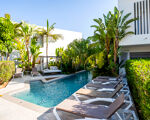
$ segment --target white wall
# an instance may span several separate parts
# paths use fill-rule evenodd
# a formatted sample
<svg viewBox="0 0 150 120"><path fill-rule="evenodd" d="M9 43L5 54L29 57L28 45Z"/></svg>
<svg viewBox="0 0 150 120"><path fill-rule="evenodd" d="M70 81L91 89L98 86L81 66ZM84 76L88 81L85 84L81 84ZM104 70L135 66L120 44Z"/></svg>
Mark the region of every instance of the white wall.
<svg viewBox="0 0 150 120"><path fill-rule="evenodd" d="M77 39L81 39L82 37L82 33L78 32L71 31L59 29L54 29L53 33L56 34L61 34L63 38L58 40L55 42L50 42L48 46L48 55L51 56L55 56L55 52L56 48L64 47L64 49L66 48L68 44L72 42L73 40ZM40 56L46 56L46 42L44 42L44 47L40 49L41 51L42 52L44 53L40 54ZM46 41L46 40L47 39L43 40Z"/></svg>
<svg viewBox="0 0 150 120"><path fill-rule="evenodd" d="M150 44L150 34L144 34L140 35L132 35L128 36L125 38L120 42L120 46L136 45L141 45ZM119 10L124 10L124 14L131 13L133 14L129 17L131 18L134 18L134 2L142 1L144 0L118 0L118 4ZM133 31L134 31L134 21L131 25L131 28L128 30Z"/></svg>
<svg viewBox="0 0 150 120"><path fill-rule="evenodd" d="M121 51L128 52L150 52L150 45L138 45L140 46L136 45L138 46L125 46L121 48Z"/></svg>

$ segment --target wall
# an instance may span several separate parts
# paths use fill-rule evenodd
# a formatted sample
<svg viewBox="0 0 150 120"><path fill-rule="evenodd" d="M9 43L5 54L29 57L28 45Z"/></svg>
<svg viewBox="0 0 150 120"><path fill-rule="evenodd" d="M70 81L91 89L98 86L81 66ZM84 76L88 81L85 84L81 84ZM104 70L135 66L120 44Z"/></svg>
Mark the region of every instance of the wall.
<svg viewBox="0 0 150 120"><path fill-rule="evenodd" d="M48 55L51 56L55 56L55 52L56 48L64 47L64 50L66 48L68 44L72 42L73 40L77 39L81 39L82 37L82 33L78 32L71 31L59 29L56 29L52 32L55 34L60 34L64 37L63 38L58 40L55 42L50 42L48 46L48 53L49 51ZM40 52L44 52L39 56L46 56L46 42L44 42L44 47L40 49L42 51ZM43 41L46 41L46 37L45 40Z"/></svg>
<svg viewBox="0 0 150 120"><path fill-rule="evenodd" d="M150 45L137 45L135 46L123 46L121 49L121 51L128 52L150 52Z"/></svg>
<svg viewBox="0 0 150 120"><path fill-rule="evenodd" d="M141 45L150 44L150 34L144 34L140 35L132 35L128 36L125 38L120 42L120 46L136 45ZM119 10L124 10L124 14L131 13L132 13L130 17L130 18L134 18L134 2L142 1L144 0L118 0L118 4ZM130 31L134 31L134 21L131 25L131 28L127 29Z"/></svg>

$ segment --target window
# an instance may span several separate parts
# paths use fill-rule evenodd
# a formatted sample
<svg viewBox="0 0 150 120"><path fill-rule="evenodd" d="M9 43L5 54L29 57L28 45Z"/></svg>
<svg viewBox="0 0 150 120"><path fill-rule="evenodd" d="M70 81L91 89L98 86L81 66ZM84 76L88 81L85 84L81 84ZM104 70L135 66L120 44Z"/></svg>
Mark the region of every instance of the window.
<svg viewBox="0 0 150 120"><path fill-rule="evenodd" d="M135 29L135 33L136 35L143 34L149 34L150 32L149 25L150 27L150 0L146 0L142 1L136 2L134 4L134 18L138 18L138 20L134 22Z"/></svg>
<svg viewBox="0 0 150 120"><path fill-rule="evenodd" d="M131 59L144 58L150 58L150 52L132 52L131 51L130 56Z"/></svg>

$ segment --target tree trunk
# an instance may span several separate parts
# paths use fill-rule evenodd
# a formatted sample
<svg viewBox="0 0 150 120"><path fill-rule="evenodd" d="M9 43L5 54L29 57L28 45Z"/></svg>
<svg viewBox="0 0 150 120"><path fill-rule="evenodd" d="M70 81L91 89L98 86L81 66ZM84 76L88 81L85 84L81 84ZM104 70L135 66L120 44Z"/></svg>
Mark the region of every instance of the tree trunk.
<svg viewBox="0 0 150 120"><path fill-rule="evenodd" d="M117 39L115 37L114 46L114 62L116 65L117 57L117 46L116 45Z"/></svg>
<svg viewBox="0 0 150 120"><path fill-rule="evenodd" d="M36 67L35 66L35 57L33 56L32 64L32 68Z"/></svg>
<svg viewBox="0 0 150 120"><path fill-rule="evenodd" d="M8 52L7 57L7 61L11 60L10 59L10 54Z"/></svg>
<svg viewBox="0 0 150 120"><path fill-rule="evenodd" d="M114 61L115 65L117 61L118 51L119 42L118 35L118 30L116 30L116 34L114 44Z"/></svg>
<svg viewBox="0 0 150 120"><path fill-rule="evenodd" d="M107 56L106 57L107 62L109 65L109 61L108 57L110 48L109 47L109 39L107 35L106 36L105 44L106 52Z"/></svg>
<svg viewBox="0 0 150 120"><path fill-rule="evenodd" d="M118 63L117 62L118 52L119 40L118 35L118 31L117 29L116 34L114 41L114 64ZM113 73L116 74L117 74L117 71L115 66L112 70Z"/></svg>
<svg viewBox="0 0 150 120"><path fill-rule="evenodd" d="M30 70L30 61L29 52L28 45L27 41L28 41L27 39L25 43L27 52L28 60L27 70Z"/></svg>
<svg viewBox="0 0 150 120"><path fill-rule="evenodd" d="M30 60L28 47L27 48L28 61L28 70L30 70Z"/></svg>
<svg viewBox="0 0 150 120"><path fill-rule="evenodd" d="M2 54L2 61L4 61L4 56Z"/></svg>
<svg viewBox="0 0 150 120"><path fill-rule="evenodd" d="M46 54L47 58L46 60L47 66L47 70L48 68L48 35L46 38Z"/></svg>

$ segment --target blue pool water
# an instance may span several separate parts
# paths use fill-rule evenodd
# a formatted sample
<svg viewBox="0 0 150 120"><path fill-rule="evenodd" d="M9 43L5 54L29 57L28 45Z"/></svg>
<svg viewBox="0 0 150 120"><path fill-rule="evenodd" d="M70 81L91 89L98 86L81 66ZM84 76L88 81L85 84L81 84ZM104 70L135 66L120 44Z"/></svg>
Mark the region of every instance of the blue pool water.
<svg viewBox="0 0 150 120"><path fill-rule="evenodd" d="M78 73L72 76L61 79L58 80L50 83L44 83L40 81L38 81L30 82L30 90L25 91L14 94L13 95L14 97L25 100L26 101L39 105L45 107L51 107L55 106L61 102L65 99L70 96L76 91L82 87L89 82L92 78L92 76L90 72L80 72L82 73Z"/></svg>

